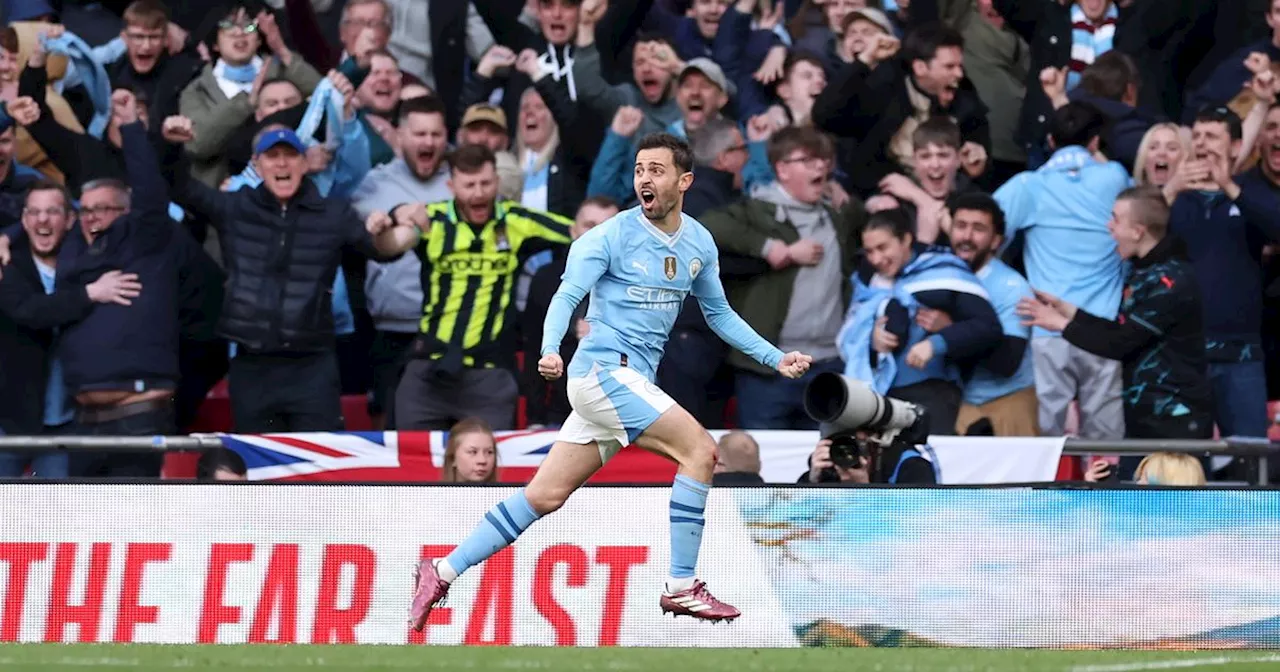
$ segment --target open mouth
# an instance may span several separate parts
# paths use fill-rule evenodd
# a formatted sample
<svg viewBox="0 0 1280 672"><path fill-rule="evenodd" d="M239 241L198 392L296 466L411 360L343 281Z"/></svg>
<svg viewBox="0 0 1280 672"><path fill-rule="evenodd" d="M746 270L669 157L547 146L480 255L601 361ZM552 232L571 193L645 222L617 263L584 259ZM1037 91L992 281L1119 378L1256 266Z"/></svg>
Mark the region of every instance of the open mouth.
<svg viewBox="0 0 1280 672"><path fill-rule="evenodd" d="M1274 142L1268 148L1268 160L1272 165L1273 167L1280 166L1280 142Z"/></svg>
<svg viewBox="0 0 1280 672"><path fill-rule="evenodd" d="M645 97L652 100L656 100L662 93L662 84L659 79L646 77L640 80L640 87Z"/></svg>
<svg viewBox="0 0 1280 672"><path fill-rule="evenodd" d="M247 52L250 48L250 44L249 40L245 39L237 39L233 41L232 46L235 51L242 52Z"/></svg>
<svg viewBox="0 0 1280 672"><path fill-rule="evenodd" d="M646 188L642 188L639 193L642 204L647 208L651 207L656 201L656 194L653 190Z"/></svg>
<svg viewBox="0 0 1280 672"><path fill-rule="evenodd" d="M820 189L824 187L825 183L825 177L821 175L817 175L809 179L809 185L814 188Z"/></svg>

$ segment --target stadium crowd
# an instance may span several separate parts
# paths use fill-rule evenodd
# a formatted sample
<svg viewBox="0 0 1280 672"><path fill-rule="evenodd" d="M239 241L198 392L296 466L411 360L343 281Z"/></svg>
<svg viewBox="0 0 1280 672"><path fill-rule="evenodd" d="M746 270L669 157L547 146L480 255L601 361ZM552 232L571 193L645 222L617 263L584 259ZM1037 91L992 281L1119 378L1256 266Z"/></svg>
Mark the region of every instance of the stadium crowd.
<svg viewBox="0 0 1280 672"><path fill-rule="evenodd" d="M573 239L635 203L631 175L635 144L649 132L686 138L697 162L684 209L713 233L731 305L767 340L814 355L813 370L841 372L928 409L932 434L1062 435L1074 401L1083 438L1207 438L1215 435L1267 436L1267 398L1280 397L1276 362L1280 217L1280 0L137 0L126 2L3 0L0 87L0 433L152 436L187 430L212 387L226 377L236 432L334 431L343 427L341 395L365 395L378 428L433 431L468 422L450 441L450 479L492 480L495 454L466 436L491 430L558 425L569 414L563 380L547 384L536 371L543 322ZM668 343L657 383L709 428L814 429L801 404L805 380L789 381L724 346L689 298ZM157 476L156 456L0 454L0 476ZM583 304L562 349L566 361L589 328ZM659 285L675 268L640 268ZM832 465L819 449L813 473Z"/></svg>

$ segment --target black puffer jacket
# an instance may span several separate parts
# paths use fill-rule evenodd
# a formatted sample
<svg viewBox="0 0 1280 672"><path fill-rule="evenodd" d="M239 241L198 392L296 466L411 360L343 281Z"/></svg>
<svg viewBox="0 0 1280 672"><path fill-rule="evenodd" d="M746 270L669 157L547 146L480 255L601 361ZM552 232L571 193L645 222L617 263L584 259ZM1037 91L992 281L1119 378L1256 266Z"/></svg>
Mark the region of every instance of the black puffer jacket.
<svg viewBox="0 0 1280 672"><path fill-rule="evenodd" d="M383 261L361 219L346 201L322 197L310 179L287 205L282 205L264 186L222 194L192 179L182 170L175 171L182 186L174 191L181 205L202 214L217 228L227 277L225 300L217 334L252 352L273 353L316 352L334 347L335 338L332 308L332 286L345 249Z"/></svg>

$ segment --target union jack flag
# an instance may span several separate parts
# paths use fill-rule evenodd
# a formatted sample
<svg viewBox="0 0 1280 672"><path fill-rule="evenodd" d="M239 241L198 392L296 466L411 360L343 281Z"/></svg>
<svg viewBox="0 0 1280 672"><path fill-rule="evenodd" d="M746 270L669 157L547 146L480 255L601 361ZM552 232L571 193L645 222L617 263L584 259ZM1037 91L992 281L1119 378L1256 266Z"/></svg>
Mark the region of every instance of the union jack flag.
<svg viewBox="0 0 1280 672"><path fill-rule="evenodd" d="M309 433L256 435L219 434L225 448L236 451L246 462L249 480L287 482L327 481L358 482L427 482L439 480L448 437L447 432L315 432ZM497 432L499 481L511 483L526 483L548 453L556 435L555 430ZM592 478L590 482L670 483L676 467L671 462L634 448L625 449Z"/></svg>

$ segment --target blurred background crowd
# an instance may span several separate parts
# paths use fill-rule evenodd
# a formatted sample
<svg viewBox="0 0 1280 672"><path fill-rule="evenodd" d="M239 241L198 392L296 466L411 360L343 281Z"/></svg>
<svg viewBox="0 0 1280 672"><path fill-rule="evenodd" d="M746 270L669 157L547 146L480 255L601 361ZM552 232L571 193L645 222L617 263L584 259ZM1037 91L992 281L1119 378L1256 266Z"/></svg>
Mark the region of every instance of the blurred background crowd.
<svg viewBox="0 0 1280 672"><path fill-rule="evenodd" d="M1280 0L133 0L3 0L0 79L0 428L6 434L148 435L212 429L252 433L330 431L352 426L351 398L373 429L444 430L464 420L445 465L460 480L488 480L495 452L466 438L494 430L557 426L569 413L563 381L548 384L535 372L542 323L574 238L636 202L630 178L636 142L659 130L687 139L697 164L684 209L713 232L732 307L780 348L813 354L815 371L839 371L927 409L932 434L1062 436L1073 408L1081 437L1165 439L1268 435L1270 398L1278 398L1280 185ZM690 299L673 332L656 382L710 428L816 429L801 405L805 379L790 382L725 348ZM0 475L155 476L158 455L0 454ZM230 399L228 426L201 426L210 395ZM566 360L589 328L583 305L563 347ZM815 451L813 479L833 466L823 445Z"/></svg>

